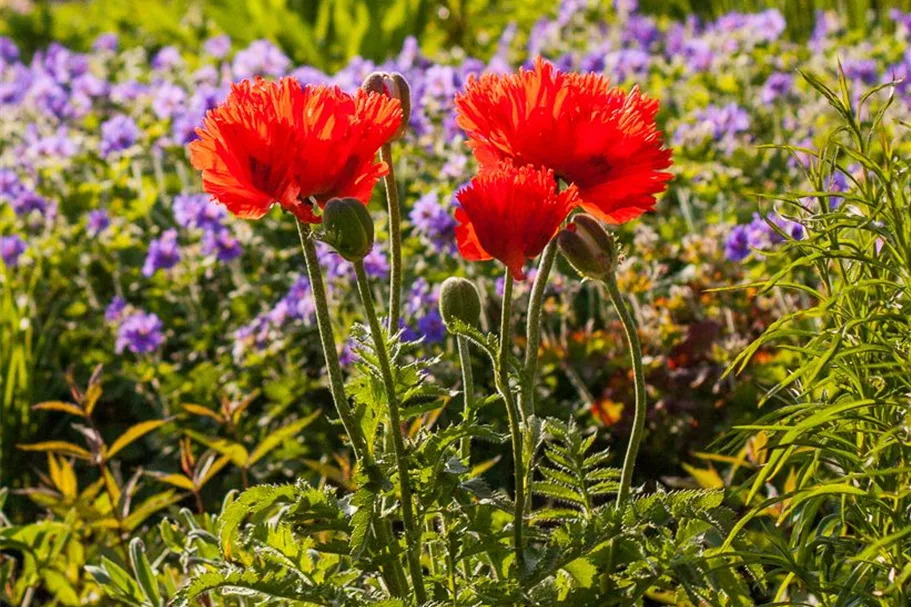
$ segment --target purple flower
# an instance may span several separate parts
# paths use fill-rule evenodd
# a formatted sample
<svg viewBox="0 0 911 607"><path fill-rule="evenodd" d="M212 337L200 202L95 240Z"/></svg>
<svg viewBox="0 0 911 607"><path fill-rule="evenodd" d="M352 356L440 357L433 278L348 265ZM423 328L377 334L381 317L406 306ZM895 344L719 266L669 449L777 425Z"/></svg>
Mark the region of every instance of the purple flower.
<svg viewBox="0 0 911 607"><path fill-rule="evenodd" d="M436 308L432 308L422 317L417 321L416 333L423 338L424 342L429 344L438 343L444 340L446 333L446 329L438 310Z"/></svg>
<svg viewBox="0 0 911 607"><path fill-rule="evenodd" d="M71 92L75 94L80 94L88 98L93 98L105 95L108 91L108 83L105 81L87 72L73 80L71 87Z"/></svg>
<svg viewBox="0 0 911 607"><path fill-rule="evenodd" d="M29 190L23 192L16 198L12 200L11 207L17 216L21 216L28 215L34 212L44 215L51 204L47 199L33 191Z"/></svg>
<svg viewBox="0 0 911 607"><path fill-rule="evenodd" d="M448 211L440 204L437 191L433 190L419 198L415 203L410 213L409 218L417 233L431 242L437 251L451 249L454 239L455 221Z"/></svg>
<svg viewBox="0 0 911 607"><path fill-rule="evenodd" d="M643 50L650 50L660 38L660 32L653 17L636 14L631 14L627 20L623 28L622 35L622 39L625 44L629 46L634 44Z"/></svg>
<svg viewBox="0 0 911 607"><path fill-rule="evenodd" d="M117 50L119 42L117 34L111 33L102 33L94 40L92 47L93 51L98 52L107 51L112 52Z"/></svg>
<svg viewBox="0 0 911 607"><path fill-rule="evenodd" d="M172 46L164 47L156 54L151 63L152 68L158 70L164 70L177 67L181 67L183 64L183 59L178 49Z"/></svg>
<svg viewBox="0 0 911 607"><path fill-rule="evenodd" d="M715 55L708 43L704 40L700 39L691 39L683 43L682 55L689 70L696 72L704 72L711 69L715 59Z"/></svg>
<svg viewBox="0 0 911 607"><path fill-rule="evenodd" d="M216 59L222 59L230 52L231 46L231 40L229 36L225 35L221 35L207 39L204 44L204 49L207 54Z"/></svg>
<svg viewBox="0 0 911 607"><path fill-rule="evenodd" d="M144 354L153 352L161 346L164 340L162 332L164 327L162 322L156 314L139 311L126 317L118 329L115 347L115 351L119 354L126 349L136 354Z"/></svg>
<svg viewBox="0 0 911 607"><path fill-rule="evenodd" d="M22 194L25 190L25 188L16 172L10 169L2 168L0 171L0 199L13 200Z"/></svg>
<svg viewBox="0 0 911 607"><path fill-rule="evenodd" d="M793 76L788 73L777 72L770 75L764 84L760 93L760 98L763 103L769 104L780 97L790 94L793 84Z"/></svg>
<svg viewBox="0 0 911 607"><path fill-rule="evenodd" d="M114 102L122 105L135 100L144 94L148 92L148 87L141 83L132 80L124 82L118 83L111 87L110 95L110 99Z"/></svg>
<svg viewBox="0 0 911 607"><path fill-rule="evenodd" d="M127 303L125 299L119 296L115 296L108 305L105 310L104 318L106 322L113 323L117 323L122 319Z"/></svg>
<svg viewBox="0 0 911 607"><path fill-rule="evenodd" d="M181 194L174 197L172 210L176 222L184 229L193 229L197 228L209 231L220 231L223 227L222 221L228 214L223 206L211 202L209 196L205 194Z"/></svg>
<svg viewBox="0 0 911 607"><path fill-rule="evenodd" d="M841 64L847 79L862 83L867 85L871 85L879 79L878 68L876 61L872 59L847 59Z"/></svg>
<svg viewBox="0 0 911 607"><path fill-rule="evenodd" d="M240 79L249 78L258 75L278 77L284 75L291 63L287 56L275 45L267 40L258 40L253 42L245 49L237 52L234 57L232 69L235 78Z"/></svg>
<svg viewBox="0 0 911 607"><path fill-rule="evenodd" d="M386 256L376 245L363 259L366 274L373 277L384 276L389 272L389 265Z"/></svg>
<svg viewBox="0 0 911 607"><path fill-rule="evenodd" d="M105 231L110 226L110 220L107 211L103 209L99 209L88 212L88 214L86 231L89 236L96 237Z"/></svg>
<svg viewBox="0 0 911 607"><path fill-rule="evenodd" d="M202 246L203 253L207 255L214 254L219 261L224 262L229 262L241 256L243 252L243 248L239 242L231 233L227 228L215 231L208 231L203 235Z"/></svg>
<svg viewBox="0 0 911 607"><path fill-rule="evenodd" d="M298 80L302 86L324 84L330 81L330 77L318 69L310 66L302 66L292 71L291 76Z"/></svg>
<svg viewBox="0 0 911 607"><path fill-rule="evenodd" d="M787 219L776 213L771 215L768 220L777 227L791 240L802 240L805 233L804 227L800 223ZM769 231L769 237L772 244L778 244L785 241L784 237L776 231L770 228Z"/></svg>
<svg viewBox="0 0 911 607"><path fill-rule="evenodd" d="M743 260L751 254L750 233L750 225L737 225L732 230L725 242L725 255L728 260L738 262Z"/></svg>
<svg viewBox="0 0 911 607"><path fill-rule="evenodd" d="M41 135L35 124L30 124L26 127L23 141L25 146L24 155L30 160L53 159L63 159L75 155L78 151L77 143L70 135L67 127L60 127L52 134L45 136Z"/></svg>
<svg viewBox="0 0 911 607"><path fill-rule="evenodd" d="M11 38L4 36L0 36L0 65L16 63L19 59L20 55L18 47Z"/></svg>
<svg viewBox="0 0 911 607"><path fill-rule="evenodd" d="M179 246L177 240L177 230L170 229L165 231L159 239L155 239L150 243L145 261L142 270L142 274L147 277L151 277L159 270L172 268L177 265L181 258Z"/></svg>
<svg viewBox="0 0 911 607"><path fill-rule="evenodd" d="M186 99L186 92L181 87L167 82L156 87L156 91L154 99L152 103L152 108L157 117L161 119L166 119L172 116L183 107Z"/></svg>
<svg viewBox="0 0 911 607"><path fill-rule="evenodd" d="M171 133L175 143L178 145L186 145L198 138L196 128L201 127L205 113L204 111L190 110L186 112L177 114L173 118Z"/></svg>
<svg viewBox="0 0 911 607"><path fill-rule="evenodd" d="M116 153L122 152L135 144L140 136L140 130L132 118L122 114L118 114L101 124L101 134L100 151L101 155L107 158Z"/></svg>
<svg viewBox="0 0 911 607"><path fill-rule="evenodd" d="M605 66L612 79L618 82L628 81L632 77L641 76L647 73L650 65L650 58L648 53L638 49L625 49L609 53L605 59Z"/></svg>
<svg viewBox="0 0 911 607"><path fill-rule="evenodd" d="M10 267L15 267L18 265L20 256L24 253L27 248L25 241L20 236L15 235L4 236L0 237L0 258L5 266Z"/></svg>

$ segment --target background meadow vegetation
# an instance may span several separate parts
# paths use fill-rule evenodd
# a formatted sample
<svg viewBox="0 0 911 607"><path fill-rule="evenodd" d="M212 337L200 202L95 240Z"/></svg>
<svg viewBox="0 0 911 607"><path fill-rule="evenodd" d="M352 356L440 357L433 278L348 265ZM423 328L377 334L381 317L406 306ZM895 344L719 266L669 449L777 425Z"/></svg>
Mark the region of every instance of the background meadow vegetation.
<svg viewBox="0 0 911 607"><path fill-rule="evenodd" d="M256 224L239 221L208 201L184 150L205 112L224 98L229 83L258 74L355 89L373 69L399 70L413 87L412 123L395 161L404 209L407 337L422 340L415 358L435 361L429 380L445 387L460 384L455 346L438 313L439 284L450 275L467 276L482 293L482 328L495 329L503 284L488 265L461 262L454 248L453 195L477 169L452 116L452 98L473 74L515 70L540 54L564 70L603 72L624 88L635 84L662 102L658 120L674 153L673 179L654 213L615 230L625 253L617 278L640 327L648 394L647 430L634 483L644 494L673 489L724 490L712 531L699 527L700 555L674 571L674 559L656 549L640 568L667 569L737 591L660 593L661 576L629 604L723 604L904 605L911 599L911 140L911 1L782 0L778 2L419 0L178 0L163 2L92 0L85 2L12 2L0 7L0 473L0 582L4 605L155 604L129 576L130 538L143 538L163 600L171 598L200 562L220 563L214 519L235 489L304 480L318 487L354 488L353 463L331 405L296 230L277 210ZM570 442L586 435L616 468L630 431L633 389L622 328L605 292L559 261L544 304L540 413L578 426L552 432ZM336 328L346 331L359 319L350 268L322 246ZM408 410L409 437L449 426L460 416L461 396L454 390ZM511 486L506 445L479 441L471 475L496 489ZM364 264L373 278L389 272L383 238ZM356 368L352 337L343 331L341 358L347 373ZM474 381L492 391L494 375L478 361ZM490 406L484 412L501 432L507 416ZM516 284L518 298L527 297L531 282ZM379 187L370 208L384 209Z"/></svg>

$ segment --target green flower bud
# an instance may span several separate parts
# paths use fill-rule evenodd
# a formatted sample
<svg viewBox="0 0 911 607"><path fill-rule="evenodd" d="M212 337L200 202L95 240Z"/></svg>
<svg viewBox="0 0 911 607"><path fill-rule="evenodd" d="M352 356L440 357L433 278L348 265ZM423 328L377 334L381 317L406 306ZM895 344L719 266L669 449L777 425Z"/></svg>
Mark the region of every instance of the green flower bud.
<svg viewBox="0 0 911 607"><path fill-rule="evenodd" d="M458 319L470 326L479 327L480 321L481 305L479 295L475 286L471 281L458 277L448 277L441 286L439 301L440 314L445 324L449 326L453 320Z"/></svg>
<svg viewBox="0 0 911 607"><path fill-rule="evenodd" d="M373 72L367 76L362 86L365 91L380 93L399 100L403 115L401 124L389 141L396 141L403 137L408 127L411 110L411 93L409 84L403 75L397 72Z"/></svg>
<svg viewBox="0 0 911 607"><path fill-rule="evenodd" d="M332 247L345 259L349 261L357 261L362 259L372 250L374 242L374 227L372 218L366 207L360 200L353 198L336 198L329 201L323 210L321 239Z"/></svg>
<svg viewBox="0 0 911 607"><path fill-rule="evenodd" d="M617 244L613 236L607 232L598 220L588 215L581 214L574 217L573 221L567 229L561 230L557 237L557 243L563 255L576 271L583 277L603 281L612 279L615 272L619 256Z"/></svg>

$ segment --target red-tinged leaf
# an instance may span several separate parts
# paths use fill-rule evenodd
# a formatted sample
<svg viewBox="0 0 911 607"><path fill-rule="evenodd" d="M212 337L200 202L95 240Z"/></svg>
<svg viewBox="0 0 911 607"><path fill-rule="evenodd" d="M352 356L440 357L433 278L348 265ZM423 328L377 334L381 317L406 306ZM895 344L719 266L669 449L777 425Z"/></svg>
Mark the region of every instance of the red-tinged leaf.
<svg viewBox="0 0 911 607"><path fill-rule="evenodd" d="M29 451L48 452L75 457L87 460L92 460L92 454L87 450L75 444L63 441L47 441L37 443L22 445L17 445L17 448L24 451Z"/></svg>
<svg viewBox="0 0 911 607"><path fill-rule="evenodd" d="M131 427L117 438L109 449L105 451L104 458L107 460L136 440L166 424L169 420L152 420L139 423Z"/></svg>
<svg viewBox="0 0 911 607"><path fill-rule="evenodd" d="M32 406L32 410L55 411L62 412L81 417L85 417L85 413L83 412L82 408L75 404L61 401L47 401Z"/></svg>

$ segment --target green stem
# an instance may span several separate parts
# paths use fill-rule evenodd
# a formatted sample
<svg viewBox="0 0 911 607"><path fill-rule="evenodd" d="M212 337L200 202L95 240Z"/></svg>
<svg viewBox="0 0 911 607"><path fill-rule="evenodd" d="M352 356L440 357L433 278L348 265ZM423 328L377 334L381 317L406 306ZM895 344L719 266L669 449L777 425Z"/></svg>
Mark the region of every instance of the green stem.
<svg viewBox="0 0 911 607"><path fill-rule="evenodd" d="M507 269L505 280L501 314L500 343L498 355L496 381L497 388L505 402L511 435L514 465L515 493L514 504L514 543L517 567L520 576L524 575L523 536L525 499L525 480L523 450L523 441L519 411L509 386L508 377L509 366L508 362L511 340L510 331L511 304L514 280Z"/></svg>
<svg viewBox="0 0 911 607"><path fill-rule="evenodd" d="M523 384L520 396L520 408L525 420L535 413L535 388L539 357L538 353L540 344L541 324L541 309L545 290L556 258L557 248L556 239L552 239L547 245L542 253L538 269L529 298L526 331L527 343L524 362Z"/></svg>
<svg viewBox="0 0 911 607"><path fill-rule="evenodd" d="M474 417L473 376L471 361L470 346L468 340L460 334L457 338L457 344L462 375L463 399L464 406L463 411L464 422L471 423ZM466 465L470 466L470 452L471 440L467 435L460 440L460 457Z"/></svg>
<svg viewBox="0 0 911 607"><path fill-rule="evenodd" d="M629 311L618 288L614 277L610 276L604 283L607 288L611 300L623 324L629 346L635 385L635 410L632 430L623 465L617 500L618 509L628 499L637 455L644 431L646 412L646 400L644 376L642 365L642 356L636 323Z"/></svg>
<svg viewBox="0 0 911 607"><path fill-rule="evenodd" d="M385 143L380 150L380 158L388 167L388 174L383 178L386 191L389 221L390 251L390 288L387 327L389 334L393 334L398 331L400 314L402 283L401 223L400 202L393 164L390 143Z"/></svg>
<svg viewBox="0 0 911 607"><path fill-rule="evenodd" d="M412 582L419 604L427 601L420 561L421 546L420 530L417 526L413 509L413 501L404 443L401 431L401 420L394 380L384 335L377 316L364 266L363 260L358 260L354 264L358 290L372 335L386 393L389 415L389 426L399 478L402 507L402 515L407 545L407 559L412 578Z"/></svg>
<svg viewBox="0 0 911 607"><path fill-rule="evenodd" d="M378 472L367 445L366 440L347 400L336 346L322 274L309 225L297 220L298 232L305 261L317 319L317 325L329 379L330 392L346 433L349 438L356 458L371 478L378 478ZM394 559L392 569L384 574L384 578L392 593L397 596L404 596L407 582L399 561ZM391 528L386 526L381 522L374 527L381 549L391 549L393 542Z"/></svg>

